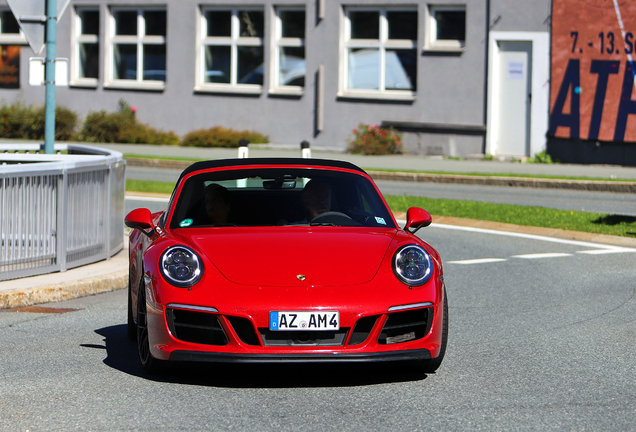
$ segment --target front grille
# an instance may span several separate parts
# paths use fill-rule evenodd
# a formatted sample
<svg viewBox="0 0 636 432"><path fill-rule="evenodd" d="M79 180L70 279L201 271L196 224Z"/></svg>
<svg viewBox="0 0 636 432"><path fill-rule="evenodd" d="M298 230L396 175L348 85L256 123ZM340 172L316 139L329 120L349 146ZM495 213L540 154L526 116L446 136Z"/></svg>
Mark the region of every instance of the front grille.
<svg viewBox="0 0 636 432"><path fill-rule="evenodd" d="M411 341L421 339L430 331L433 315L433 307L428 308L394 313L389 316L378 338L378 344L392 344Z"/></svg>
<svg viewBox="0 0 636 432"><path fill-rule="evenodd" d="M379 316L371 316L369 317L365 317L358 320L355 326L349 341L348 345L357 345L362 343L366 340L373 328Z"/></svg>
<svg viewBox="0 0 636 432"><path fill-rule="evenodd" d="M228 339L220 324L218 319L215 315L211 313L178 309L166 308L166 317L169 329L173 336L177 339L187 342L210 345L228 345Z"/></svg>
<svg viewBox="0 0 636 432"><path fill-rule="evenodd" d="M236 317L226 317L230 323L240 340L244 343L250 345L254 345L259 346L260 342L253 325L248 319Z"/></svg>
<svg viewBox="0 0 636 432"><path fill-rule="evenodd" d="M337 331L272 331L267 328L258 328L259 332L265 346L342 346L346 338L349 328L342 328Z"/></svg>

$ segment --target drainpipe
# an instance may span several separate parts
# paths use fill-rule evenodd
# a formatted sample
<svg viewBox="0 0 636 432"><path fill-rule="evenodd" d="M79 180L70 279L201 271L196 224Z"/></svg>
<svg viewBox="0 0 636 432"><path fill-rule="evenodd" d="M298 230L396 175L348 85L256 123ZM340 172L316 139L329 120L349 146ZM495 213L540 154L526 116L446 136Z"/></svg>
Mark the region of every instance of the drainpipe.
<svg viewBox="0 0 636 432"><path fill-rule="evenodd" d="M486 16L485 35L485 54L484 77L484 96L483 119L483 123L486 128L486 132L482 146L482 152L485 156L488 139L488 132L487 134L488 126L488 100L489 92L488 83L489 77L488 73L489 69L489 44L490 20L490 0L486 0L486 8L485 12Z"/></svg>

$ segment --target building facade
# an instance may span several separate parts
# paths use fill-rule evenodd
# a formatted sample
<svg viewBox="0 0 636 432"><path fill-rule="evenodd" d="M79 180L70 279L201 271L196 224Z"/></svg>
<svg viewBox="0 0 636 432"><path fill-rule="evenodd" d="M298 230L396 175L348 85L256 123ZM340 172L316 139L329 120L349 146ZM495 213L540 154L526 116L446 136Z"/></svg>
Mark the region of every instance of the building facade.
<svg viewBox="0 0 636 432"><path fill-rule="evenodd" d="M57 24L57 58L68 58L69 86L57 86L55 102L85 116L90 110L115 110L122 99L136 108L139 121L180 134L214 126L254 130L269 136L272 143L295 145L306 139L314 148L343 149L358 123L390 125L404 132L404 149L412 154L454 156L481 154L530 156L544 149L548 125L550 0L439 0L435 1L379 0L224 0L71 0ZM44 87L29 85L29 57L36 57L13 18L6 0L0 0L0 44L7 59L1 70L14 71L1 77L0 90L1 102L44 103ZM7 70L10 56L15 66Z"/></svg>

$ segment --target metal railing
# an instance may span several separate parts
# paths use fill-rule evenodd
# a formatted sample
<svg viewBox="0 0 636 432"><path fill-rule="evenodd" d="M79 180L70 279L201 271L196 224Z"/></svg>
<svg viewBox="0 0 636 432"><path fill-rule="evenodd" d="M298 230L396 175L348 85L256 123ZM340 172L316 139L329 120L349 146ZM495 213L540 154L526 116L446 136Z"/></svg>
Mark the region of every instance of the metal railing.
<svg viewBox="0 0 636 432"><path fill-rule="evenodd" d="M60 271L110 258L123 248L124 234L125 162L121 153L93 147L71 144L55 144L56 154L15 153L18 151L37 151L42 148L40 144L0 144L0 281Z"/></svg>

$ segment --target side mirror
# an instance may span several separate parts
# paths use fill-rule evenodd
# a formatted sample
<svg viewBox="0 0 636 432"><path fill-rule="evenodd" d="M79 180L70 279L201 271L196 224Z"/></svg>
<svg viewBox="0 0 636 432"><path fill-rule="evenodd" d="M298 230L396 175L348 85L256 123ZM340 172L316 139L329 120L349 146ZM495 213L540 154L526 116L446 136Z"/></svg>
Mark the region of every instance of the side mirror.
<svg viewBox="0 0 636 432"><path fill-rule="evenodd" d="M151 213L149 209L145 208L140 208L132 211L126 216L124 221L126 226L130 228L139 230L149 237L153 235L155 231L155 228L152 223ZM151 230L148 232L145 230Z"/></svg>
<svg viewBox="0 0 636 432"><path fill-rule="evenodd" d="M432 222L432 217L427 211L417 207L412 207L407 210L406 220L407 219L406 224L403 229L413 234L421 228L429 226Z"/></svg>

